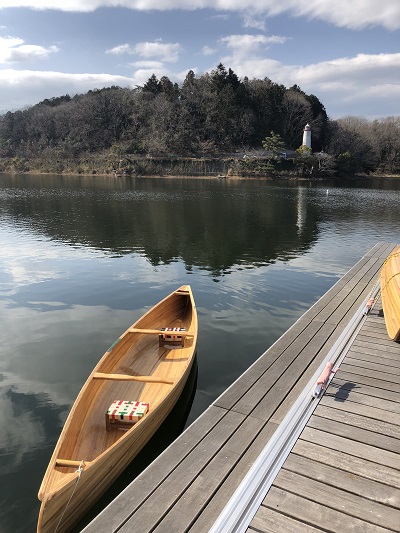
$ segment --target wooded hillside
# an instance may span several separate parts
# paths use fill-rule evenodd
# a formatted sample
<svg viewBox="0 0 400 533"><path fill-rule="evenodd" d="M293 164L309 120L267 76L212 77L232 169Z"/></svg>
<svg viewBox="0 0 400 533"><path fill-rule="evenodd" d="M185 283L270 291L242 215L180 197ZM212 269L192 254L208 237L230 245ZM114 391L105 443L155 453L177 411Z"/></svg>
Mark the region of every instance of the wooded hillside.
<svg viewBox="0 0 400 533"><path fill-rule="evenodd" d="M241 79L231 70L220 64L214 71L196 77L193 71L189 71L182 85L178 86L165 77L158 80L154 74L143 86L133 89L114 87L93 91L72 97L68 95L47 99L25 110L7 113L0 117L0 170L26 171L32 169L57 172L72 171L97 158L105 171L115 170L121 161L130 161L136 157L187 158L209 158L237 152L243 154L260 150L267 136L278 136L287 150L296 150L302 145L302 131L307 122L312 127L312 151L323 156L309 161L308 165L297 165L297 170L308 172L310 168L326 168L331 173L348 174L360 172L397 173L400 168L400 117L391 117L371 122L361 118L349 117L332 122L318 96L305 94L297 85L287 88L268 79ZM300 151L295 154L297 158L305 157Z"/></svg>

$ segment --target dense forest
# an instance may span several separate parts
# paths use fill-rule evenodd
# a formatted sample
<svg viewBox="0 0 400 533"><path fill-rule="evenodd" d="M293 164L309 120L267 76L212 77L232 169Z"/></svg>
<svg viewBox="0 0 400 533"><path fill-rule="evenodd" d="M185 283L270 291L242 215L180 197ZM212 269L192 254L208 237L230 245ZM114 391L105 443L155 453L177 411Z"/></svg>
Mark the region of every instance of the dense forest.
<svg viewBox="0 0 400 533"><path fill-rule="evenodd" d="M400 174L400 117L389 117L372 121L351 116L332 121L317 96L304 93L297 85L287 88L268 79L241 79L231 70L220 64L214 71L197 76L190 70L181 86L164 77L151 76L144 85L135 89L111 87L73 96L66 95L45 100L27 109L6 113L0 117L0 171L85 172L115 172L140 174L157 173L206 173L221 172L236 175L288 174L307 175ZM312 129L312 151L302 148L303 128L308 122Z"/></svg>

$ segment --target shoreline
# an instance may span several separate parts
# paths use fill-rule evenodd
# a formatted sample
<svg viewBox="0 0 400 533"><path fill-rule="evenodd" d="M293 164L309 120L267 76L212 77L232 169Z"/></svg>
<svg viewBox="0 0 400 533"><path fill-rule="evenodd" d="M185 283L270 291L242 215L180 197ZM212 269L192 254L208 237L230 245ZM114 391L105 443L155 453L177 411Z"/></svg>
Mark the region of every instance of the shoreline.
<svg viewBox="0 0 400 533"><path fill-rule="evenodd" d="M64 177L73 176L111 178L109 179L122 178L129 178L152 179L156 178L171 179L200 179L223 180L238 181L242 180L263 181L283 180L292 181L313 181L336 180L352 180L361 179L365 180L376 179L396 179L400 178L400 174L363 174L343 176L298 176L288 175L258 176L244 176L232 175L228 176L218 175L176 175L162 174L145 175L129 174L123 175L107 172L68 172L64 173L50 172L45 172L37 170L30 170L32 171L10 172L1 171L0 175L52 176L60 176Z"/></svg>

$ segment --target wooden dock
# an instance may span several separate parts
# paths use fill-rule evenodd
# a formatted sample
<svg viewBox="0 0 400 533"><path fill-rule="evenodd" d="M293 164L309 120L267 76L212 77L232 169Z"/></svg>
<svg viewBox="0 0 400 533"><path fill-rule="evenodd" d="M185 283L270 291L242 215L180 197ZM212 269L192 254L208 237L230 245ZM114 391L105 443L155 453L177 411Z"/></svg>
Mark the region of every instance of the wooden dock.
<svg viewBox="0 0 400 533"><path fill-rule="evenodd" d="M266 445L277 430L356 312L371 293L383 263L395 245L381 242L369 252L276 342L163 453L84 529L85 533L119 532L200 533L210 531ZM358 333L326 392L318 403L314 412L250 522L248 532L293 533L320 531L380 533L400 530L400 345L388 339L379 299Z"/></svg>

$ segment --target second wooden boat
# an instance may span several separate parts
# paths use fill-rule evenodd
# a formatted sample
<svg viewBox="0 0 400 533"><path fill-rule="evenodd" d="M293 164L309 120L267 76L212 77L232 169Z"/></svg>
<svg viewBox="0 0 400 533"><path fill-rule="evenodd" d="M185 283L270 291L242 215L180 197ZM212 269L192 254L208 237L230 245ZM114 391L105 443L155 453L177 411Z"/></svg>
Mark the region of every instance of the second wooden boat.
<svg viewBox="0 0 400 533"><path fill-rule="evenodd" d="M390 338L396 341L400 341L400 246L398 246L387 258L381 270L381 278L380 276L382 304L387 331Z"/></svg>
<svg viewBox="0 0 400 533"><path fill-rule="evenodd" d="M91 374L78 395L65 424L44 477L38 496L42 502L39 515L37 531L43 533L68 532L82 517L139 452L159 427L179 398L189 375L195 356L198 328L196 308L190 286L182 286L156 305L132 326L109 348Z"/></svg>

